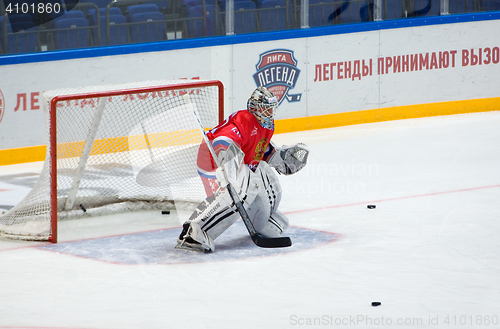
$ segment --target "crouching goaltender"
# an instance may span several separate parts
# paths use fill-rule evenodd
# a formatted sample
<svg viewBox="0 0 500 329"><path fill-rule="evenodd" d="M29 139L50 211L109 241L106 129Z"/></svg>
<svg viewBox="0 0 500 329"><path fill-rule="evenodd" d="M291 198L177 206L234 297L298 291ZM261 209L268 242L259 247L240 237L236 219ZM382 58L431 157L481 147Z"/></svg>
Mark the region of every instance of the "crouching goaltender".
<svg viewBox="0 0 500 329"><path fill-rule="evenodd" d="M264 87L257 87L248 100L247 109L238 111L232 114L221 124L210 130L207 134L208 139L212 145L221 167L225 168L226 175L217 167L205 141L200 145L197 162L198 172L203 182L208 197L200 204L183 226L176 248L204 252L212 252L215 248L213 241L241 217L227 188L229 183L234 187L256 231L263 236L271 238L280 237L289 225L287 217L278 210L282 192L280 183L274 170L281 174L288 175L296 173L306 165L309 151L305 144L278 147L271 141L274 131L274 118L278 104L276 96Z"/></svg>

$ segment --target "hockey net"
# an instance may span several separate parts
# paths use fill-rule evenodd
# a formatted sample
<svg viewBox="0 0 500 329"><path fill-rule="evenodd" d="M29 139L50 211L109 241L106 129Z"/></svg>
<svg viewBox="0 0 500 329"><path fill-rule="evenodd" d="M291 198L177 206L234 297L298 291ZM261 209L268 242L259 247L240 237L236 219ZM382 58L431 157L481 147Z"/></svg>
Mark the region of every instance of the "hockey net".
<svg viewBox="0 0 500 329"><path fill-rule="evenodd" d="M187 209L203 200L206 195L197 175L196 158L202 137L192 120L192 106L194 105L203 126L208 128L217 125L223 118L223 85L218 81L186 80L171 80L53 90L43 93L43 102L48 140L46 158L40 177L31 192L17 205L0 217L0 235L16 239L57 241L57 221L71 218L100 215L137 210L170 209L185 204Z"/></svg>

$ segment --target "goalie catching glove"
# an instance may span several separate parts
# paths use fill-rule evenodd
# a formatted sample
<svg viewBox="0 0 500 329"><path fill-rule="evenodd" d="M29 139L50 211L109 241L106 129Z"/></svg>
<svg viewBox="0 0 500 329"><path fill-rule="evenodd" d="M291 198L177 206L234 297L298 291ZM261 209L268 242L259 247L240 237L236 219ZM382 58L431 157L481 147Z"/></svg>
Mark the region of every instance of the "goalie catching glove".
<svg viewBox="0 0 500 329"><path fill-rule="evenodd" d="M304 144L300 143L292 146L288 146L278 147L271 142L271 144L275 151L271 156L267 162L270 166L275 168L278 173L286 175L290 175L295 173L301 170L307 163L309 151L308 147Z"/></svg>

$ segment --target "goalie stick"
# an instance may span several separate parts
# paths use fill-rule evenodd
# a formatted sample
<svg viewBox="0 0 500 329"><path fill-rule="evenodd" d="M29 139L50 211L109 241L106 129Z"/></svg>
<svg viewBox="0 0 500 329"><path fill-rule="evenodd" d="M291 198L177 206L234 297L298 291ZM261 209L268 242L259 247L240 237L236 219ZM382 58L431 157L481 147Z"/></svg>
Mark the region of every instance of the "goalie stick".
<svg viewBox="0 0 500 329"><path fill-rule="evenodd" d="M226 173L217 156L216 155L212 145L207 137L203 126L200 121L195 109L191 104L188 94L184 96L186 103L191 105L195 117L198 122L202 136L218 168L221 168L225 178L228 183L227 187L230 195L247 229L254 244L263 248L273 248L288 247L292 245L292 240L288 237L279 237L273 238L264 236L256 231L242 203L233 187L229 181Z"/></svg>

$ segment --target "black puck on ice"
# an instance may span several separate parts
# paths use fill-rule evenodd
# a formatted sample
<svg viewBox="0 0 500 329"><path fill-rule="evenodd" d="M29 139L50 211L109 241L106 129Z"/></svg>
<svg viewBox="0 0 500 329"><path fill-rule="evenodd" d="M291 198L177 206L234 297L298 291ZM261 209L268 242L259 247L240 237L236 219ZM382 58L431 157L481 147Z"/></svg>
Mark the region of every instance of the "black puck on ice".
<svg viewBox="0 0 500 329"><path fill-rule="evenodd" d="M85 207L81 204L79 206L84 213L87 211Z"/></svg>
<svg viewBox="0 0 500 329"><path fill-rule="evenodd" d="M376 207L376 205L367 205L367 208L370 209L375 209Z"/></svg>
<svg viewBox="0 0 500 329"><path fill-rule="evenodd" d="M372 302L371 305L375 307L382 305L381 304L381 302Z"/></svg>
<svg viewBox="0 0 500 329"><path fill-rule="evenodd" d="M161 213L164 215L169 215L170 213L171 212L167 210L163 210Z"/></svg>

